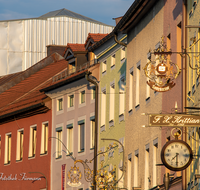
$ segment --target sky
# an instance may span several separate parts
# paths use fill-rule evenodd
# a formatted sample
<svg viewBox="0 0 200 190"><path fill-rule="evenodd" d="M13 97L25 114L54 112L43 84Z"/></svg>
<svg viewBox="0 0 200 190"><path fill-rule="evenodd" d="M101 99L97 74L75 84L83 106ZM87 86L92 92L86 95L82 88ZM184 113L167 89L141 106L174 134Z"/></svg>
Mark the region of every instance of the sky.
<svg viewBox="0 0 200 190"><path fill-rule="evenodd" d="M65 8L76 13L89 17L93 19L104 23L110 25L114 26L115 22L113 19L124 15L135 0L0 0L0 20L11 20L16 19L33 18L38 17L49 12Z"/></svg>

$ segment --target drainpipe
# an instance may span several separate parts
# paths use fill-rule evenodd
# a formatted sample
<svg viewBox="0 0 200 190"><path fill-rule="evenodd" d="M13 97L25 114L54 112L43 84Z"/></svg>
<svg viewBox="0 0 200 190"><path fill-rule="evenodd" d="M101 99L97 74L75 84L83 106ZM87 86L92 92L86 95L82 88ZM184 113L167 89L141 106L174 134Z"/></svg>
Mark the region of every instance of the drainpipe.
<svg viewBox="0 0 200 190"><path fill-rule="evenodd" d="M114 38L115 42L123 46L127 47L127 44L123 42L118 40L117 37L117 33L114 33Z"/></svg>
<svg viewBox="0 0 200 190"><path fill-rule="evenodd" d="M97 142L98 136L98 84L93 80L89 78L89 75L92 73L87 71L85 76L86 80L90 82L95 85L95 131L94 146L94 164L93 168L94 174L93 184L94 186L93 190L96 190L96 183L95 178L97 171L97 144L98 140Z"/></svg>
<svg viewBox="0 0 200 190"><path fill-rule="evenodd" d="M183 0L182 5L182 23L183 21L182 28L182 44L183 48L182 51L186 51L187 43L187 28L185 27L187 24L187 0ZM187 56L183 56L185 57L182 57L182 72L183 70L182 76L182 80L183 86L182 84L183 90L183 95L182 99L183 107L182 109L187 106L187 94L186 96L187 90L187 60ZM184 169L182 172L182 189L185 190L187 189L186 179L187 173L186 169L185 171ZM183 141L186 141L187 137L187 134L185 133L182 138ZM186 127L184 127L183 130L186 130ZM186 110L182 110L183 112Z"/></svg>

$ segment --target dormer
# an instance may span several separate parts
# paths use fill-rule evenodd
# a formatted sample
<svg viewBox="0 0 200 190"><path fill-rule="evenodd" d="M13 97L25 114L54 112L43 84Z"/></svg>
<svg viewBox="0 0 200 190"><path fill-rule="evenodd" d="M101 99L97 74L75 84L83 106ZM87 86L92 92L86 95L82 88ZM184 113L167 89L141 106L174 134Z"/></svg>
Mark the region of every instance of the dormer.
<svg viewBox="0 0 200 190"><path fill-rule="evenodd" d="M87 63L87 50L86 52L84 44L74 44L68 43L64 53L64 57L68 62L68 73L70 74L76 72L78 70L80 70L81 66L82 68L84 64Z"/></svg>
<svg viewBox="0 0 200 190"><path fill-rule="evenodd" d="M85 49L88 50L88 48L105 37L106 36L109 34L102 34L96 33L98 34L93 33L89 33L85 43ZM95 59L95 56L93 52L88 52L88 60L91 61Z"/></svg>

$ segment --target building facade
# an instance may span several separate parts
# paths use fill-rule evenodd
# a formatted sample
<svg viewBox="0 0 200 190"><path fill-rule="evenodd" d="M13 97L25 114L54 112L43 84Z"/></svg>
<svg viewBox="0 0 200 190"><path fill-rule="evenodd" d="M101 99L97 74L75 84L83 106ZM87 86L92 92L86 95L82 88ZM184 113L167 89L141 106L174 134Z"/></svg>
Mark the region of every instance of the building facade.
<svg viewBox="0 0 200 190"><path fill-rule="evenodd" d="M50 187L51 175L50 177L51 167L50 163L51 157L51 144L49 140L51 136L52 118L51 105L51 99L46 96L45 94L40 92L40 88L44 88L49 82L54 75L66 68L67 63L63 58L57 61L52 59L56 57L55 53L50 59L47 58L28 69L15 75L8 75L1 78L1 83L3 80L8 87L3 90L0 95L1 99L0 108L0 166L0 175L1 187L4 189L49 189Z"/></svg>
<svg viewBox="0 0 200 190"><path fill-rule="evenodd" d="M200 91L199 84L199 74L200 76L199 70L199 49L200 45L199 40L200 35L199 30L199 14L200 8L199 1L187 1L186 12L187 24L188 28L186 28L187 36L186 44L187 49L186 50L189 56L187 56L187 69L186 76L188 80L186 80L186 106L190 108L185 110L190 114L199 114L199 96ZM192 163L187 169L186 178L186 186L188 190L191 189L199 189L200 187L198 176L200 173L199 162L199 158L195 156L195 158ZM194 155L199 155L199 127L191 127L186 129L187 131L186 138L187 142L191 147L194 153ZM190 63L191 67L189 65Z"/></svg>
<svg viewBox="0 0 200 190"><path fill-rule="evenodd" d="M99 76L100 74L99 95L99 134L98 149L101 153L107 151L106 155L100 155L98 159L99 160L98 165L99 169L103 167L107 172L114 172L115 180L119 182L116 184L117 187L122 188L124 187L124 175L125 173L123 169L124 163L124 154L123 149L118 142L122 143L123 147L125 144L125 105L126 83L126 47L115 42L114 37L114 33L110 33L110 34L95 44L95 46L90 49L96 56L100 65ZM126 35L119 34L118 37L119 41L125 44L126 40ZM114 145L115 148L111 148L108 152L107 149L110 145Z"/></svg>

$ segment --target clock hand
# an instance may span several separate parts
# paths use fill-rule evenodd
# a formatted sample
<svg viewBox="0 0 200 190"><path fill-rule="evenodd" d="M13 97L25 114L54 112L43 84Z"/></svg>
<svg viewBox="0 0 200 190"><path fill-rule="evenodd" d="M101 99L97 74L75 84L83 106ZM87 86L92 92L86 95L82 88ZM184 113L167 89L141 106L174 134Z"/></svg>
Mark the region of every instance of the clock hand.
<svg viewBox="0 0 200 190"><path fill-rule="evenodd" d="M176 166L178 166L178 157L179 153L176 153Z"/></svg>

